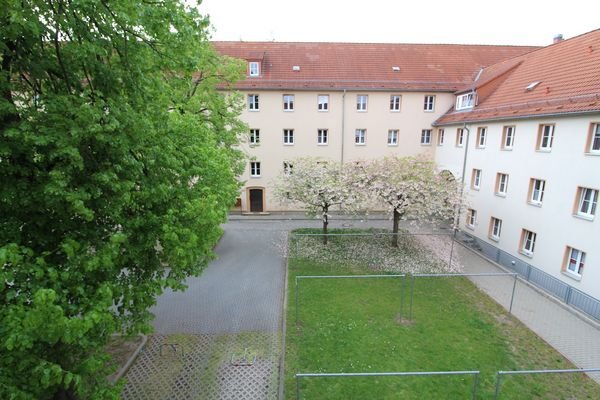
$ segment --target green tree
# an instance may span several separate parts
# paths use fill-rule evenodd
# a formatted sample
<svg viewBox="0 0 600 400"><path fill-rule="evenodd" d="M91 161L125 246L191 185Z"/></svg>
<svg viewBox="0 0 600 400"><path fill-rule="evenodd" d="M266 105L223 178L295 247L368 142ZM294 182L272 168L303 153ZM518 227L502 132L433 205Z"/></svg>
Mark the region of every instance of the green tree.
<svg viewBox="0 0 600 400"><path fill-rule="evenodd" d="M180 1L86 0L3 0L0 15L0 399L118 398L119 388L106 384L108 356L101 350L113 333L148 331L151 316L148 309L166 286L182 290L185 277L198 274L213 256L212 249L221 234L219 226L238 193L241 155L235 148L243 126L238 120L240 99L217 90L242 76L240 63L217 55L207 38L208 20Z"/></svg>

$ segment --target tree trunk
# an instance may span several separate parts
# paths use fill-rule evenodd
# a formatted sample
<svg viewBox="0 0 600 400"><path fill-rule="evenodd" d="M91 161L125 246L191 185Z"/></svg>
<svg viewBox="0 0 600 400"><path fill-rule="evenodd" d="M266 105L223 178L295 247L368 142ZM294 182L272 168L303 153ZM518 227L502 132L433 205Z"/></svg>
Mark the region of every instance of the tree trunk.
<svg viewBox="0 0 600 400"><path fill-rule="evenodd" d="M401 214L395 209L393 213L393 232L392 243L393 247L399 247L398 245L398 241L399 223Z"/></svg>
<svg viewBox="0 0 600 400"><path fill-rule="evenodd" d="M327 232L328 224L328 218L327 211L328 213L328 208L327 206L323 208L323 244L326 245L328 244L328 235L327 237L328 230Z"/></svg>

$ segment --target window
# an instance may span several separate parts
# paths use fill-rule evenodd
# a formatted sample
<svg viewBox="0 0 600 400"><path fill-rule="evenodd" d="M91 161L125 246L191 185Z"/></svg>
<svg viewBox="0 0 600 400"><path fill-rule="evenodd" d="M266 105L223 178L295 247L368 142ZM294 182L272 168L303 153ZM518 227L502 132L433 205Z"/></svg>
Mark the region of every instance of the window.
<svg viewBox="0 0 600 400"><path fill-rule="evenodd" d="M591 188L579 187L577 192L576 211L576 215L588 219L593 219L595 215L596 211L597 204L599 191Z"/></svg>
<svg viewBox="0 0 600 400"><path fill-rule="evenodd" d="M467 219L466 223L467 227L473 229L475 226L477 214L477 211L473 209L468 209L467 215Z"/></svg>
<svg viewBox="0 0 600 400"><path fill-rule="evenodd" d="M500 239L502 224L502 220L499 219L494 217L491 217L490 224L489 235L490 239L497 241Z"/></svg>
<svg viewBox="0 0 600 400"><path fill-rule="evenodd" d="M427 95L425 96L424 97L424 111L433 112L435 107L435 96L431 95Z"/></svg>
<svg viewBox="0 0 600 400"><path fill-rule="evenodd" d="M501 148L504 150L512 150L514 142L515 128L515 126L504 126L503 129L502 141Z"/></svg>
<svg viewBox="0 0 600 400"><path fill-rule="evenodd" d="M283 96L283 110L286 111L293 111L294 109L294 103L295 95L285 94Z"/></svg>
<svg viewBox="0 0 600 400"><path fill-rule="evenodd" d="M262 163L253 161L254 162L250 162L250 173L251 177L260 177L261 173L261 164Z"/></svg>
<svg viewBox="0 0 600 400"><path fill-rule="evenodd" d="M485 127L479 127L477 133L477 148L485 148L486 144L487 136L487 128Z"/></svg>
<svg viewBox="0 0 600 400"><path fill-rule="evenodd" d="M576 275L577 277L581 277L585 263L586 253L580 250L571 247L567 247L566 252L566 263L564 266L564 270L569 273Z"/></svg>
<svg viewBox="0 0 600 400"><path fill-rule="evenodd" d="M496 183L496 189L495 194L498 195L502 196L506 196L508 183L508 174L500 173L497 174Z"/></svg>
<svg viewBox="0 0 600 400"><path fill-rule="evenodd" d="M283 165L283 172L285 176L289 176L291 175L293 171L293 167L292 163L288 162L284 162Z"/></svg>
<svg viewBox="0 0 600 400"><path fill-rule="evenodd" d="M368 95L357 95L357 99L356 106L357 111L367 111Z"/></svg>
<svg viewBox="0 0 600 400"><path fill-rule="evenodd" d="M401 100L401 96L399 95L391 95L390 98L390 111L400 111Z"/></svg>
<svg viewBox="0 0 600 400"><path fill-rule="evenodd" d="M600 123L592 123L591 125L587 142L586 151L590 153L596 154L600 154Z"/></svg>
<svg viewBox="0 0 600 400"><path fill-rule="evenodd" d="M528 200L530 204L536 205L540 205L542 204L545 187L545 180L536 179L532 177L530 180Z"/></svg>
<svg viewBox="0 0 600 400"><path fill-rule="evenodd" d="M481 179L482 170L480 169L473 169L472 171L471 188L475 190L479 190L480 189Z"/></svg>
<svg viewBox="0 0 600 400"><path fill-rule="evenodd" d="M430 129L423 129L421 135L421 145L430 145L431 143L431 136L432 130Z"/></svg>
<svg viewBox="0 0 600 400"><path fill-rule="evenodd" d="M444 139L445 133L444 129L438 129L437 144L438 146L442 146L444 143Z"/></svg>
<svg viewBox="0 0 600 400"><path fill-rule="evenodd" d="M554 130L554 125L548 124L543 124L539 126L537 146L537 151L550 151L552 147L553 142Z"/></svg>
<svg viewBox="0 0 600 400"><path fill-rule="evenodd" d="M456 140L456 146L458 147L462 147L464 144L464 128L459 128L457 129Z"/></svg>
<svg viewBox="0 0 600 400"><path fill-rule="evenodd" d="M257 145L260 143L260 130L258 129L250 129L250 144Z"/></svg>
<svg viewBox="0 0 600 400"><path fill-rule="evenodd" d="M283 132L283 143L286 145L293 145L294 143L294 130L292 129L284 129Z"/></svg>
<svg viewBox="0 0 600 400"><path fill-rule="evenodd" d="M260 74L260 62L252 61L250 63L249 61L248 68L249 76L254 77L259 76Z"/></svg>
<svg viewBox="0 0 600 400"><path fill-rule="evenodd" d="M248 97L248 109L251 111L258 111L259 109L259 95L257 94L249 94Z"/></svg>
<svg viewBox="0 0 600 400"><path fill-rule="evenodd" d="M460 110L469 109L473 107L473 97L474 99L473 93L468 93L458 96L457 95L455 109Z"/></svg>
<svg viewBox="0 0 600 400"><path fill-rule="evenodd" d="M399 130L393 129L388 131L387 145L394 146L398 144L398 138Z"/></svg>
<svg viewBox="0 0 600 400"><path fill-rule="evenodd" d="M329 95L318 95L318 111L328 111L329 99Z"/></svg>
<svg viewBox="0 0 600 400"><path fill-rule="evenodd" d="M358 145L364 145L366 142L366 129L356 129L355 134L355 144Z"/></svg>
<svg viewBox="0 0 600 400"><path fill-rule="evenodd" d="M520 252L528 256L533 256L534 251L535 249L536 233L530 231L523 228L521 236L521 245Z"/></svg>
<svg viewBox="0 0 600 400"><path fill-rule="evenodd" d="M328 143L328 130L326 129L318 129L317 134L317 144L322 145L327 145Z"/></svg>

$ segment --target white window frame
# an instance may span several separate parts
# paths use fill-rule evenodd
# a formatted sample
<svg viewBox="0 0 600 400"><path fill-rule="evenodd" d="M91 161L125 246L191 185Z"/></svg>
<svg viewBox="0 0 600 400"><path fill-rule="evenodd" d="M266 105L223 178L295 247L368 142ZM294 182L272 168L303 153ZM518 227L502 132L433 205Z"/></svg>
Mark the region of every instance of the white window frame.
<svg viewBox="0 0 600 400"><path fill-rule="evenodd" d="M567 256L565 268L565 272L572 274L579 278L581 278L585 264L586 258L586 253L578 249L568 246L567 249Z"/></svg>
<svg viewBox="0 0 600 400"><path fill-rule="evenodd" d="M591 154L596 154L600 155L600 123L591 123L591 126L589 136L589 143L588 147L587 152Z"/></svg>
<svg viewBox="0 0 600 400"><path fill-rule="evenodd" d="M387 145L390 146L397 146L398 144L399 129L390 129L389 131L388 129Z"/></svg>
<svg viewBox="0 0 600 400"><path fill-rule="evenodd" d="M522 234L521 253L529 256L533 256L535 249L535 244L537 237L537 233L533 232L523 228Z"/></svg>
<svg viewBox="0 0 600 400"><path fill-rule="evenodd" d="M425 95L424 98L424 105L423 110L426 112L434 112L435 110L435 95Z"/></svg>
<svg viewBox="0 0 600 400"><path fill-rule="evenodd" d="M479 127L477 133L477 148L482 149L486 147L487 135L487 127Z"/></svg>
<svg viewBox="0 0 600 400"><path fill-rule="evenodd" d="M546 181L541 179L531 178L530 181L531 188L530 189L530 194L529 203L535 205L541 205L543 201L544 194Z"/></svg>
<svg viewBox="0 0 600 400"><path fill-rule="evenodd" d="M483 170L474 168L472 171L472 189L476 190L480 190L481 184L481 179L482 171Z"/></svg>
<svg viewBox="0 0 600 400"><path fill-rule="evenodd" d="M250 164L250 176L255 178L261 176L261 162L255 161L251 161Z"/></svg>
<svg viewBox="0 0 600 400"><path fill-rule="evenodd" d="M457 111L466 109L470 109L473 108L474 98L473 92L472 92L456 96L456 104L455 108Z"/></svg>
<svg viewBox="0 0 600 400"><path fill-rule="evenodd" d="M248 64L248 75L251 77L256 77L260 76L260 62L256 61L250 61Z"/></svg>
<svg viewBox="0 0 600 400"><path fill-rule="evenodd" d="M464 145L464 137L465 129L463 128L457 128L456 139L456 147L463 147Z"/></svg>
<svg viewBox="0 0 600 400"><path fill-rule="evenodd" d="M251 145L259 145L260 143L260 129L250 129L250 134L249 141Z"/></svg>
<svg viewBox="0 0 600 400"><path fill-rule="evenodd" d="M512 126L504 126L503 128L502 149L505 150L512 150L514 145L514 139L516 128L517 127L510 125Z"/></svg>
<svg viewBox="0 0 600 400"><path fill-rule="evenodd" d="M393 112L400 112L401 104L402 95L390 95L390 111Z"/></svg>
<svg viewBox="0 0 600 400"><path fill-rule="evenodd" d="M295 140L294 136L294 129L283 129L283 144L286 145L294 145Z"/></svg>
<svg viewBox="0 0 600 400"><path fill-rule="evenodd" d="M578 190L577 215L586 219L594 219L596 213L599 194L599 191L596 189L584 187L579 187Z"/></svg>
<svg viewBox="0 0 600 400"><path fill-rule="evenodd" d="M431 143L432 129L422 129L421 135L421 139L420 144L428 146L432 144Z"/></svg>
<svg viewBox="0 0 600 400"><path fill-rule="evenodd" d="M283 110L287 112L295 111L294 110L295 94L284 94L283 97Z"/></svg>
<svg viewBox="0 0 600 400"><path fill-rule="evenodd" d="M328 145L328 129L318 129L317 132L317 144L320 145Z"/></svg>
<svg viewBox="0 0 600 400"><path fill-rule="evenodd" d="M248 110L251 111L258 111L260 110L259 103L259 95L257 94L248 94Z"/></svg>
<svg viewBox="0 0 600 400"><path fill-rule="evenodd" d="M323 112L327 112L329 109L329 95L325 94L320 94L322 95L318 95L317 103L317 107L318 111Z"/></svg>
<svg viewBox="0 0 600 400"><path fill-rule="evenodd" d="M360 128L355 130L355 145L360 145L358 146L366 145L366 129L362 128Z"/></svg>
<svg viewBox="0 0 600 400"><path fill-rule="evenodd" d="M509 178L509 175L505 173L498 173L497 175L496 190L495 194L504 197L507 195L507 191Z"/></svg>
<svg viewBox="0 0 600 400"><path fill-rule="evenodd" d="M439 146L443 146L444 144L445 134L445 130L443 129L438 129L437 144Z"/></svg>
<svg viewBox="0 0 600 400"><path fill-rule="evenodd" d="M489 235L490 239L497 241L501 240L500 239L502 226L502 220L498 218L492 216L490 222L490 231Z"/></svg>
<svg viewBox="0 0 600 400"><path fill-rule="evenodd" d="M475 228L475 226L477 219L477 211L474 209L468 209L466 225L468 228L473 229Z"/></svg>
<svg viewBox="0 0 600 400"><path fill-rule="evenodd" d="M553 124L541 124L539 130L539 135L537 147L537 150L546 152L551 151L553 144L555 125Z"/></svg>
<svg viewBox="0 0 600 400"><path fill-rule="evenodd" d="M359 112L366 112L368 109L368 95L362 94L358 94L356 98L356 110Z"/></svg>

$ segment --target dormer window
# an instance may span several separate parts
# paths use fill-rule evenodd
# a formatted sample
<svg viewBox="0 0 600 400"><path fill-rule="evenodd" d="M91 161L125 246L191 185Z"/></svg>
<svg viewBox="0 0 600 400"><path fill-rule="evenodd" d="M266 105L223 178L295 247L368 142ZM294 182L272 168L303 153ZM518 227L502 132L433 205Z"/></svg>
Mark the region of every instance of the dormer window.
<svg viewBox="0 0 600 400"><path fill-rule="evenodd" d="M456 105L455 109L458 110L470 109L473 108L473 97L474 99L473 92L457 96L456 101Z"/></svg>
<svg viewBox="0 0 600 400"><path fill-rule="evenodd" d="M253 77L257 77L260 76L260 62L256 61L251 61L248 66L249 70L249 76Z"/></svg>

